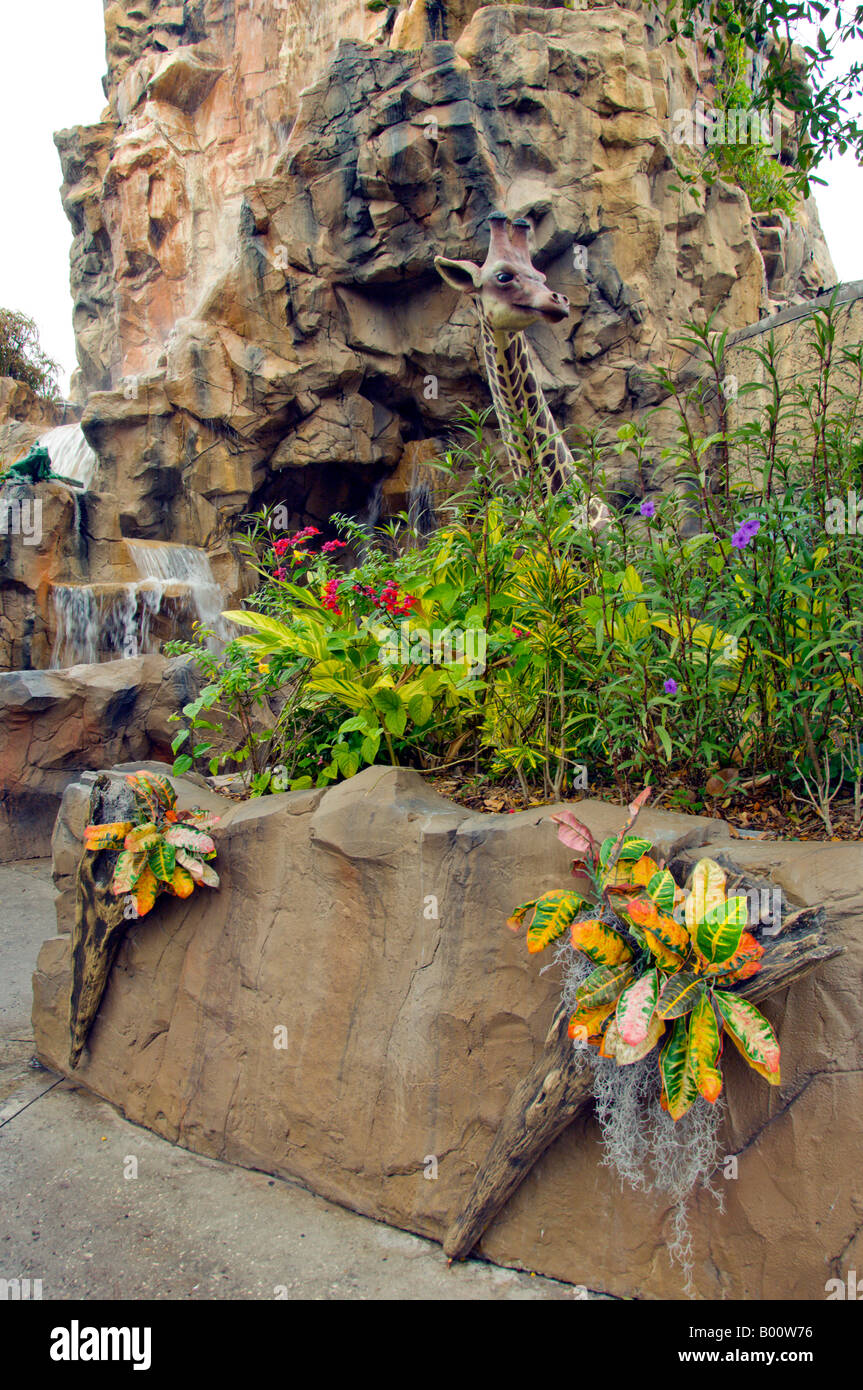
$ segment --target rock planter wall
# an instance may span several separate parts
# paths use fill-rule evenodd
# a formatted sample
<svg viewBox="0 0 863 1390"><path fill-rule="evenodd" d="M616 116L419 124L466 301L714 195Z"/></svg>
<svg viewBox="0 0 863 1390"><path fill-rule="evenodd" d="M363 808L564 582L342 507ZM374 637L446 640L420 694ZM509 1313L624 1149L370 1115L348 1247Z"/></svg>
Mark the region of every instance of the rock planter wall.
<svg viewBox="0 0 863 1390"><path fill-rule="evenodd" d="M49 855L52 833L65 789L87 768L134 759L170 756L170 744L178 729L169 716L194 697L201 685L193 669L181 659L170 660L156 655L69 668L63 671L26 670L0 674L0 861Z"/></svg>
<svg viewBox="0 0 863 1390"><path fill-rule="evenodd" d="M555 971L543 974L503 923L514 904L566 881L570 858L546 822L551 808L514 815L476 815L429 792L418 774L378 766L327 792L298 792L241 805L225 803L218 861L222 890L197 892L187 903L168 900L127 934L76 1080L119 1107L129 1118L197 1152L299 1180L323 1196L401 1228L441 1239L485 1154L515 1084L535 1061L558 998ZM861 1263L859 1156L863 1125L860 976L863 949L863 860L859 846L740 842L721 821L647 812L639 824L664 855L708 852L781 886L789 907L825 902L843 954L765 1006L783 1042L783 1086L767 1089L735 1054L727 1058L727 1152L738 1157L738 1178L725 1184L726 1215L707 1196L694 1204L695 1280L700 1298L823 1298L825 1280ZM621 1296L682 1297L682 1278L666 1257L670 1215L661 1200L624 1190L601 1162L597 1131L592 1120L576 1123L556 1141L488 1231L479 1250L484 1256ZM67 790L56 839L62 933L43 945L34 979L34 1026L38 1055L47 1066L64 1073L68 1051L70 876L77 862L89 788L76 783ZM597 836L619 827L621 810L589 800L578 811ZM438 1158L438 1180L425 1178L429 1155ZM181 800L201 798L197 788L181 784ZM273 1046L284 1026L287 1048Z"/></svg>

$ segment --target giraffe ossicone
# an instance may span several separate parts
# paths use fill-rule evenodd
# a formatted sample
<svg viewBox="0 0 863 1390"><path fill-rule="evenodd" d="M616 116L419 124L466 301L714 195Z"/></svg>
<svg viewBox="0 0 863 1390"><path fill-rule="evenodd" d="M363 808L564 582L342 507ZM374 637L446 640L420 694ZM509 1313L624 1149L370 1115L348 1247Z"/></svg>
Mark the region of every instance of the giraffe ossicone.
<svg viewBox="0 0 863 1390"><path fill-rule="evenodd" d="M475 298L479 317L485 368L509 463L516 478L537 467L553 491L579 480L578 468L544 397L524 330L537 322L560 323L570 316L569 299L548 287L546 278L532 263L529 241L530 225L526 219L511 220L501 212L490 217L490 243L485 263L481 267L474 262L437 256L434 264L447 285ZM598 497L589 497L586 506L587 525L592 529L603 528L610 520L610 511Z"/></svg>

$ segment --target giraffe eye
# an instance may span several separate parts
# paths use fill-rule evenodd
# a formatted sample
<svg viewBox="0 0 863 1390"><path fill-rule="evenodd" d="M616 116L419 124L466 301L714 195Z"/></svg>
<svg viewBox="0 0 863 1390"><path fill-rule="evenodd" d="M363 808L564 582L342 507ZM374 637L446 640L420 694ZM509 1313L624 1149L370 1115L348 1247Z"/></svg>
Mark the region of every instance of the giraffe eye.
<svg viewBox="0 0 863 1390"><path fill-rule="evenodd" d="M508 284L514 282L515 276L508 272L499 272L496 277L497 282L501 284Z"/></svg>

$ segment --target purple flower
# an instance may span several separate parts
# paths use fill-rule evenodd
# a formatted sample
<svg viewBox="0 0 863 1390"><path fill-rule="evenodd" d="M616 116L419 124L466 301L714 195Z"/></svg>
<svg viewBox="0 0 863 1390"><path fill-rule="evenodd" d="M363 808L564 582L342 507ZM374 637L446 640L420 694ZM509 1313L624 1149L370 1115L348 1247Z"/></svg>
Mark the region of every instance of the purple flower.
<svg viewBox="0 0 863 1390"><path fill-rule="evenodd" d="M664 683L664 689L667 694L672 695L676 694L678 690L678 684L673 678L669 677Z"/></svg>
<svg viewBox="0 0 863 1390"><path fill-rule="evenodd" d="M656 506L654 502L650 500L644 500L640 507L640 514L643 518L650 519L654 517L656 510Z"/></svg>
<svg viewBox="0 0 863 1390"><path fill-rule="evenodd" d="M732 536L731 542L734 547L741 550L747 547L756 536L760 528L761 523L759 519L754 518L743 522L739 528Z"/></svg>

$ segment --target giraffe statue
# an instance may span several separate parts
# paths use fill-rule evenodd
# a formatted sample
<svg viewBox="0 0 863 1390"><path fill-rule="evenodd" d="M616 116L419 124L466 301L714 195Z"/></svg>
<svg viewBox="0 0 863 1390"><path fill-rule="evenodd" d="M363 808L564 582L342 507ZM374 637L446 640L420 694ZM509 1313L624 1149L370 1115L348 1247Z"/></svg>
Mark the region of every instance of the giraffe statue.
<svg viewBox="0 0 863 1390"><path fill-rule="evenodd" d="M482 268L471 261L435 257L436 269L449 286L476 297L487 376L508 460L516 478L537 464L546 477L549 490L555 491L579 478L575 462L555 422L540 386L524 330L537 321L560 323L569 316L569 301L565 296L548 289L545 276L532 265L528 239L530 224L524 219L509 220L503 212L491 215L491 239L486 260ZM587 503L587 522L592 529L601 528L610 521L610 512L600 499L592 496Z"/></svg>

